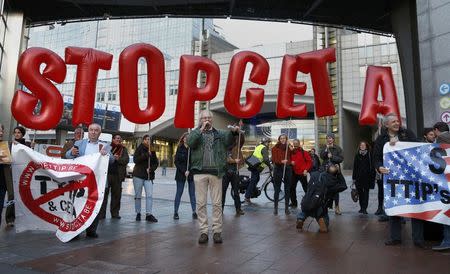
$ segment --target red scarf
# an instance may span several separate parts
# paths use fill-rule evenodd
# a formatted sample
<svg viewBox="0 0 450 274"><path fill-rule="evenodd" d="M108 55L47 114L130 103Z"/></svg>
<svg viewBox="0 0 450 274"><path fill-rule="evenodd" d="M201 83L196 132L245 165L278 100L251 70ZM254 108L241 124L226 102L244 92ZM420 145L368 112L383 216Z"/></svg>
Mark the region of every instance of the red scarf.
<svg viewBox="0 0 450 274"><path fill-rule="evenodd" d="M113 155L118 155L120 157L122 156L123 150L124 148L122 144L116 144L112 143L111 146L112 147L111 151Z"/></svg>

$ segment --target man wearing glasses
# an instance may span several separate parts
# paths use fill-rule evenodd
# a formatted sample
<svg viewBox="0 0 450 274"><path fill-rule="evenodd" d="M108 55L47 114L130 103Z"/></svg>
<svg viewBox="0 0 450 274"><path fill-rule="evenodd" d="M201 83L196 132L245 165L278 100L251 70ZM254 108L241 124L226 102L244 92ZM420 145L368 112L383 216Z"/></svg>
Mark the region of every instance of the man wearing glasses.
<svg viewBox="0 0 450 274"><path fill-rule="evenodd" d="M231 131L216 130L213 126L213 121L212 112L205 110L200 113L200 119L199 126L190 133L187 140L187 144L191 149L190 163L191 171L194 175L195 191L198 219L200 227L200 231L199 244L206 244L208 241L208 222L206 205L207 201L208 188L209 186L213 209L212 220L213 239L216 244L222 243L222 239L221 235L222 229L222 178L225 173L226 165L227 148L233 144L234 138L237 134L238 126L233 127Z"/></svg>

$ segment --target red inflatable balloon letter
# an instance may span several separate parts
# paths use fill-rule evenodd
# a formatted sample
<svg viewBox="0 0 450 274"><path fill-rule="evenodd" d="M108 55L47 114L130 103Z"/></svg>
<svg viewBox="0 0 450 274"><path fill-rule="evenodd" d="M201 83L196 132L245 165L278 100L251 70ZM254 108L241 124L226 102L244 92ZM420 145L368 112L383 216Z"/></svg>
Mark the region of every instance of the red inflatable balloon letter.
<svg viewBox="0 0 450 274"><path fill-rule="evenodd" d="M165 78L164 57L160 50L150 44L139 43L130 46L123 50L119 59L119 73L120 99L121 111L126 119L134 123L141 124L145 124L153 121L157 119L164 113L165 103ZM147 85L148 89L147 106L145 110L141 110L139 106L138 95L138 62L141 57L145 58L147 65Z"/></svg>
<svg viewBox="0 0 450 274"><path fill-rule="evenodd" d="M224 99L224 105L228 112L232 115L239 118L251 118L259 112L262 106L264 98L264 89L260 88L249 88L246 92L246 103L243 107L240 103L240 96L247 62L248 63L252 63L253 65L249 78L251 82L263 85L267 83L269 72L269 65L265 58L255 52L243 51L233 56L230 66L227 84Z"/></svg>
<svg viewBox="0 0 450 274"><path fill-rule="evenodd" d="M174 121L175 127L180 128L194 128L194 107L195 101L205 101L212 100L217 94L219 85L220 73L220 68L215 62L207 58L195 56L183 55L180 59L179 95L178 93L176 113ZM207 77L205 86L201 88L197 88L197 77L200 70L206 72Z"/></svg>
<svg viewBox="0 0 450 274"><path fill-rule="evenodd" d="M111 54L93 49L89 48L67 47L65 50L65 58L66 64L71 64L78 65L77 69L75 89L74 100L74 106L72 114L72 125L75 126L82 124L89 125L93 120L96 85L98 73L99 69L110 70L113 57Z"/></svg>
<svg viewBox="0 0 450 274"><path fill-rule="evenodd" d="M333 47L320 50L304 53L297 55L297 57L300 63L300 70L304 73L311 73L311 78L313 89L315 110L317 117L330 116L335 115L335 108L333 102L332 94L326 63L336 62L335 50Z"/></svg>
<svg viewBox="0 0 450 274"><path fill-rule="evenodd" d="M384 115L391 113L395 113L400 118L400 114L398 101L396 87L393 79L391 67L373 66L368 66L366 74L366 79L364 91L364 95L359 118L359 123L362 125L372 125L377 123L377 114L380 113ZM378 93L380 85L383 101L378 101Z"/></svg>
<svg viewBox="0 0 450 274"><path fill-rule="evenodd" d="M283 62L281 72L278 95L276 115L278 118L295 117L303 117L307 116L307 109L305 104L299 104L294 107L294 98L295 94L303 95L306 91L306 83L296 81L298 72L300 69L300 64L295 56L289 55L285 55L283 58Z"/></svg>
<svg viewBox="0 0 450 274"><path fill-rule="evenodd" d="M28 93L19 89L14 96L11 105L11 112L15 119L21 124L29 128L41 130L48 130L56 127L60 120L63 112L63 99L59 91L50 80L60 84L64 81L66 74L66 66L63 59L51 50L40 48L28 48L21 56L18 65L18 76L22 83L33 93ZM34 111L39 100L41 103L39 114L35 115ZM42 74L40 72L40 68L41 64L46 64Z"/></svg>

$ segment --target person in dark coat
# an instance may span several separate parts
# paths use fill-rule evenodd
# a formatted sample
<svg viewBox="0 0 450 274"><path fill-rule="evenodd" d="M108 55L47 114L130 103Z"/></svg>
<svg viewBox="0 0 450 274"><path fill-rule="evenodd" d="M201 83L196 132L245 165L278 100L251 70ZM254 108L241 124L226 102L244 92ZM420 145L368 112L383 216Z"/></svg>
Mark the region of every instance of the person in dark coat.
<svg viewBox="0 0 450 274"><path fill-rule="evenodd" d="M381 131L381 133L375 141L374 145L373 158L374 168L381 174L389 174L389 169L383 166L383 148L386 143L394 146L397 141L412 142L416 142L418 141L413 132L400 126L400 120L396 114L387 114L383 119L383 125L385 129ZM401 217L395 216L389 216L390 232L390 239L384 243L387 245L397 245L401 244ZM412 237L415 245L422 248L424 246L423 223L424 221L412 218L411 220L412 226Z"/></svg>
<svg viewBox="0 0 450 274"><path fill-rule="evenodd" d="M175 178L177 187L175 199L174 204L174 214L173 218L177 220L179 219L178 210L180 205L181 197L183 193L185 184L187 179L188 184L188 188L190 200L192 211L192 215L193 219L197 219L196 207L195 186L193 178L193 174L189 170L187 165L189 157L189 149L186 142L188 134L188 131L181 136L177 150L175 156L175 161L176 171Z"/></svg>
<svg viewBox="0 0 450 274"><path fill-rule="evenodd" d="M136 221L141 221L141 203L142 191L143 187L145 188L146 206L146 221L151 222L157 222L157 220L152 213L152 204L153 200L152 196L153 192L153 181L155 177L155 171L158 166L158 160L155 151L152 151L150 147L151 146L150 137L149 135L144 135L143 142L139 145L134 154L133 159L135 166L133 172L133 182L135 193L135 201Z"/></svg>
<svg viewBox="0 0 450 274"><path fill-rule="evenodd" d="M274 188L274 215L278 215L278 210L279 194L281 190L281 184L284 183L285 199L285 214L288 215L290 214L289 206L290 190L290 184L292 180L292 166L294 163L291 158L292 154L293 147L289 144L288 140L288 136L285 134L281 134L278 138L278 142L272 149L272 160L274 164L273 180Z"/></svg>
<svg viewBox="0 0 450 274"><path fill-rule="evenodd" d="M7 159L7 153L0 153L0 223L1 225L1 220L4 202L6 193L8 192L8 197L11 192L13 184L12 173L10 161L12 159ZM4 127L1 123L0 126L0 142L3 141ZM12 225L14 224L14 219L8 219L8 213L6 217L7 224L10 221ZM10 217L14 217L13 211Z"/></svg>
<svg viewBox="0 0 450 274"><path fill-rule="evenodd" d="M321 165L319 156L316 153L316 152L315 148L311 148L311 150L309 151L312 161L312 166L310 172L319 171Z"/></svg>
<svg viewBox="0 0 450 274"><path fill-rule="evenodd" d="M323 147L320 153L320 158L323 160L321 170L325 170L324 167L330 163L340 165L343 161L344 157L343 156L343 151L341 147L336 144L335 143L335 135L332 133L328 133L326 137L327 141L326 145ZM337 215L341 215L341 211L339 205L339 193L337 193L334 199L335 209L335 214Z"/></svg>
<svg viewBox="0 0 450 274"><path fill-rule="evenodd" d="M354 159L353 171L352 178L358 192L360 208L359 213L368 214L367 211L369 196L369 189L373 187L375 178L375 170L373 167L371 154L369 146L367 142L362 141L359 143L359 147Z"/></svg>

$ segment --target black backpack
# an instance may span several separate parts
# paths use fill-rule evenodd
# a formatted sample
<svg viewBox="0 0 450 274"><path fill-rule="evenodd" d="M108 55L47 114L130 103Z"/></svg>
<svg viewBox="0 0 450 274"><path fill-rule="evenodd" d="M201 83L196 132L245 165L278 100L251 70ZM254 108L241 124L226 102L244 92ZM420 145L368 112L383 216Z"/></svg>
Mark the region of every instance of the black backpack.
<svg viewBox="0 0 450 274"><path fill-rule="evenodd" d="M321 173L318 175L316 174L312 176L308 184L307 191L301 202L301 208L303 212L307 212L315 210L323 205L325 200L326 194L326 187L325 183L321 179L323 178Z"/></svg>

